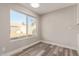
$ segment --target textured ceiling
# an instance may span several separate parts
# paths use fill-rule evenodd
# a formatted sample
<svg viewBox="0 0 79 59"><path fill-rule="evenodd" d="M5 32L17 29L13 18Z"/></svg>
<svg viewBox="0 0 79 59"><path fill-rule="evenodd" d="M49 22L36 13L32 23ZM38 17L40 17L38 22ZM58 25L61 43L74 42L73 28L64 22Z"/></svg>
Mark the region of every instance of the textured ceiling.
<svg viewBox="0 0 79 59"><path fill-rule="evenodd" d="M35 12L36 13L40 15L53 11L54 11L61 8L67 7L75 4L71 3L40 3L40 7L39 8L35 8L31 7L29 3L25 3L21 5L25 6L27 9L31 9L30 10Z"/></svg>

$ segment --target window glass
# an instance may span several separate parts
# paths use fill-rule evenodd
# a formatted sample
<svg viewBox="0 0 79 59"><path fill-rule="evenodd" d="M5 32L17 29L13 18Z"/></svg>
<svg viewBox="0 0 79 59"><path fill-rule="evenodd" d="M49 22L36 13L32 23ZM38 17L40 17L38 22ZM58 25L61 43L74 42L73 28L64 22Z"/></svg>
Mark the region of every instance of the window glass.
<svg viewBox="0 0 79 59"><path fill-rule="evenodd" d="M29 36L36 35L36 19L32 17L28 16L28 34Z"/></svg>
<svg viewBox="0 0 79 59"><path fill-rule="evenodd" d="M10 38L15 38L28 36L32 36L37 35L37 27L36 29L37 25L36 18L35 18L31 16L29 16L20 12L13 10L11 10L10 13Z"/></svg>
<svg viewBox="0 0 79 59"><path fill-rule="evenodd" d="M10 12L10 29L11 27L10 32L10 38L21 37L22 36L26 36L26 15L16 11L12 10Z"/></svg>

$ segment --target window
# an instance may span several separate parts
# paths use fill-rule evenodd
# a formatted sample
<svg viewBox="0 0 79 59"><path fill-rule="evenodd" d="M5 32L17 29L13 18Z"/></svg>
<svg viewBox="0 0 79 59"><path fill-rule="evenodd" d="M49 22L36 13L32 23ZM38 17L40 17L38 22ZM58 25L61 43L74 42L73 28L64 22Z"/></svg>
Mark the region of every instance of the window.
<svg viewBox="0 0 79 59"><path fill-rule="evenodd" d="M10 38L17 38L27 36L32 36L36 35L36 19L35 18L24 14L16 11L15 10L11 10L10 13Z"/></svg>
<svg viewBox="0 0 79 59"><path fill-rule="evenodd" d="M28 36L36 35L36 19L32 17L28 16Z"/></svg>

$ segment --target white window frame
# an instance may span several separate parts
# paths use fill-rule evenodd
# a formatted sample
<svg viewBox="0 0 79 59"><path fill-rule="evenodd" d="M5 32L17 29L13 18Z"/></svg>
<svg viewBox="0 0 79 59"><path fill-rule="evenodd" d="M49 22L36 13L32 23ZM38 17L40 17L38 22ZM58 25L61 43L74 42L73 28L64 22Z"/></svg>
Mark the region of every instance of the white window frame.
<svg viewBox="0 0 79 59"><path fill-rule="evenodd" d="M30 38L31 37L36 37L32 35L33 36L28 36L28 19L27 21L28 17L28 16L32 17L36 19L36 32L38 37L38 18L30 15L18 10L14 9L10 9L10 12L12 10L23 14L26 15L26 24L27 22L26 29L27 29L26 32L26 36L22 36L18 37L10 38L11 40L15 40L26 37ZM11 27L10 30L11 32Z"/></svg>

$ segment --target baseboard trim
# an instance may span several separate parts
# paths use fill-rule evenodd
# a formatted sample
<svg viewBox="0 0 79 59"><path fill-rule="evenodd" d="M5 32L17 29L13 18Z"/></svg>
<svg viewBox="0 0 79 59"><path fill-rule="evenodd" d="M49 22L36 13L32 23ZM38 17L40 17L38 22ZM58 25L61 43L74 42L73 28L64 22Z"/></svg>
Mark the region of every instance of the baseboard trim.
<svg viewBox="0 0 79 59"><path fill-rule="evenodd" d="M10 52L3 54L1 55L4 56L10 56L22 51L23 49L28 48L40 42L40 41L40 40L33 43L26 46L22 47Z"/></svg>
<svg viewBox="0 0 79 59"><path fill-rule="evenodd" d="M48 43L48 44L57 45L58 46L67 48L72 49L78 51L78 49L73 47L71 47L64 45L59 44L55 43L51 42L53 41L47 40L41 40L41 42Z"/></svg>
<svg viewBox="0 0 79 59"><path fill-rule="evenodd" d="M62 47L69 48L70 49L77 50L79 54L79 52L77 48L70 47L68 46L55 43L51 42L53 41L45 40L40 40L38 41L37 41L33 43L26 46L22 47L10 52L3 54L1 55L4 56L10 56L17 53L22 51L23 49L28 48L40 42L48 43L49 44L56 45Z"/></svg>

